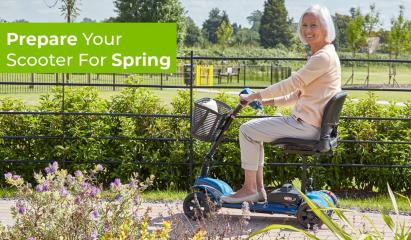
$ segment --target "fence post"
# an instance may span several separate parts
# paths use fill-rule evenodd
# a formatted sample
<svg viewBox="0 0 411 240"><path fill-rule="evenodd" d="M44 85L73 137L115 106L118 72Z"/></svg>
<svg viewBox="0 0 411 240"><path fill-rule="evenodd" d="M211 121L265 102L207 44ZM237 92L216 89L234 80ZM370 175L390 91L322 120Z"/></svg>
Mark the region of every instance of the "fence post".
<svg viewBox="0 0 411 240"><path fill-rule="evenodd" d="M63 168L66 168L66 157L67 159L66 152L66 133L67 133L65 116L64 112L65 106L65 74L62 74L62 97L61 114L62 128L63 132L62 139L63 152L62 157L62 164Z"/></svg>
<svg viewBox="0 0 411 240"><path fill-rule="evenodd" d="M87 79L89 85L91 82L91 74L89 73L87 75Z"/></svg>
<svg viewBox="0 0 411 240"><path fill-rule="evenodd" d="M273 83L273 65L271 62L270 67L270 76L271 86Z"/></svg>
<svg viewBox="0 0 411 240"><path fill-rule="evenodd" d="M163 90L163 73L160 73L160 90Z"/></svg>
<svg viewBox="0 0 411 240"><path fill-rule="evenodd" d="M28 87L30 88L34 88L34 73L31 73L31 82L32 84Z"/></svg>
<svg viewBox="0 0 411 240"><path fill-rule="evenodd" d="M244 64L244 74L243 85L245 88L246 84L246 64Z"/></svg>
<svg viewBox="0 0 411 240"><path fill-rule="evenodd" d="M116 80L115 73L113 73L113 91L115 91L116 87L115 89Z"/></svg>
<svg viewBox="0 0 411 240"><path fill-rule="evenodd" d="M193 75L194 77L193 69L194 61L193 56L193 52L191 49L190 54L190 132L193 126L193 121L192 117L193 109ZM189 159L188 157L189 163L188 162L189 167L189 186L191 185L193 178L193 138L191 134L190 134L189 151Z"/></svg>

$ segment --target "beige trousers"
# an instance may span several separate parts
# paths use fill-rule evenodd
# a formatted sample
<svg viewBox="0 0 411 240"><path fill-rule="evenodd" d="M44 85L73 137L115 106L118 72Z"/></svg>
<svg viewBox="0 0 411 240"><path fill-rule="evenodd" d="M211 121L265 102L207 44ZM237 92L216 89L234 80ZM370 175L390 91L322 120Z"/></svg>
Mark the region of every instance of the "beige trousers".
<svg viewBox="0 0 411 240"><path fill-rule="evenodd" d="M256 171L259 167L264 165L264 151L263 142L271 142L277 139L289 137L305 139L318 139L320 134L320 129L302 121L293 116L286 116L284 117L274 117L255 119L242 124L239 131L239 139L241 151L241 165L243 169Z"/></svg>

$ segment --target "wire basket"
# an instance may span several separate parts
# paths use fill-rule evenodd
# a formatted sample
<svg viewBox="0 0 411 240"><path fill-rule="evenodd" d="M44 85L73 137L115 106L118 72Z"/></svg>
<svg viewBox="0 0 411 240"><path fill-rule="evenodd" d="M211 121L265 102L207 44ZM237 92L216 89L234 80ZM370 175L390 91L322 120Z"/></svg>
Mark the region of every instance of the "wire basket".
<svg viewBox="0 0 411 240"><path fill-rule="evenodd" d="M197 100L194 104L193 119L193 123L191 131L192 136L197 139L204 141L211 142L215 140L221 131L221 124L232 110L228 105L220 101L214 99L208 98L204 98Z"/></svg>

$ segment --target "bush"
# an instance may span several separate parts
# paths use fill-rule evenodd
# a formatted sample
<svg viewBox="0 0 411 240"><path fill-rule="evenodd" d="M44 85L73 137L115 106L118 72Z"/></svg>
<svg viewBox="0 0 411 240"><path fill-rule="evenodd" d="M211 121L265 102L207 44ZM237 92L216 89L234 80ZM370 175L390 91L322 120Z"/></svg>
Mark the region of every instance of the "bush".
<svg viewBox="0 0 411 240"><path fill-rule="evenodd" d="M11 114L0 114L1 130L2 136L42 136L46 138L21 138L1 139L0 144L0 160L26 160L27 164L10 164L0 161L0 166L7 171L19 171L25 179L33 183L32 172L42 168L42 163L33 163L29 160L38 160L46 162L58 161L70 170L76 169L86 170L92 168L94 162L110 162L107 173L100 178L103 183L108 184L110 180L117 177L124 180L133 172L139 172L142 177L157 176L153 187L183 189L189 187L193 180L189 177L198 175L201 163L211 144L194 140L192 153L190 151L190 123L188 118L190 107L189 91L179 90L168 109L152 91L142 88L126 88L117 95L107 100L100 98L95 88L66 88L64 95L64 112L124 113L123 115L107 116L82 114L70 115L54 114L50 115L38 114L31 115ZM393 168L350 168L328 167L326 168L312 168L311 172L315 177L315 186L319 188L331 188L335 190L353 188L368 190L385 189L385 182L391 182L395 191L403 191L411 188L411 169ZM405 165L410 157L411 144L379 144L363 143L361 144L340 144L333 158L323 157L319 162ZM341 139L395 141L411 141L411 121L392 121L350 120L341 120L339 131ZM209 174L222 179L237 187L242 183L243 173L239 166L240 156L238 141L238 131L240 124L248 120L242 117L235 120L225 136L226 140L218 149L214 157L214 161L225 165L213 167ZM371 94L358 102L346 101L342 115L355 116L390 117L411 117L411 105L408 101L405 107L377 104L375 95ZM30 108L18 100L0 99L0 111L45 111L60 112L62 105L62 92L57 87L53 92L42 97L39 106ZM265 182L273 186L300 177L300 168L293 167L265 167ZM285 155L282 151L265 144L266 162L299 162L298 157L291 155ZM237 104L237 98L226 94L221 94L216 97L233 107ZM289 114L289 108L266 107L264 110L267 115L274 115L278 112ZM172 114L182 116L178 118L164 117L127 116L125 114ZM239 115L246 117L255 116L257 111L245 107ZM188 165L191 154L193 158L193 169ZM168 141L175 138L179 141ZM404 180L397 182L398 177Z"/></svg>
<svg viewBox="0 0 411 240"><path fill-rule="evenodd" d="M141 213L139 193L152 183L152 177L143 182L138 181L136 177L131 177L129 184L122 184L120 179L116 179L111 183L108 193L103 196L101 192L103 188L96 179L97 173L105 171L102 166L98 165L88 174L79 170L72 175L63 169L59 170L58 163L54 162L45 168L46 175L35 173L36 185L34 189L19 176L9 172L4 175L7 183L17 188L18 194L18 199L11 212L16 222L13 226L7 227L0 225L0 233L1 239L122 239L167 239L172 223L165 221L161 228L149 233L148 228L148 214Z"/></svg>

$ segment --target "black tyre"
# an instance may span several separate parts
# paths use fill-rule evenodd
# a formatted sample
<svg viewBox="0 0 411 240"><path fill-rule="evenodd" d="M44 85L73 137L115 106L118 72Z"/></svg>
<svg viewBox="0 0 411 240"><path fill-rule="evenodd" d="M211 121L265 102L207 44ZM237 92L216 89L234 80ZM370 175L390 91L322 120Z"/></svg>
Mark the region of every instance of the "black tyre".
<svg viewBox="0 0 411 240"><path fill-rule="evenodd" d="M190 218L195 220L198 219L207 218L212 211L214 211L215 207L213 204L212 199L202 192L193 192L186 197L183 203L183 209L186 216Z"/></svg>
<svg viewBox="0 0 411 240"><path fill-rule="evenodd" d="M315 225L316 226L320 229L323 224L323 223L315 214L311 209L307 203L308 202L303 202L299 207L297 213L297 219L302 226L306 229L313 229Z"/></svg>

